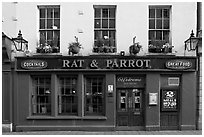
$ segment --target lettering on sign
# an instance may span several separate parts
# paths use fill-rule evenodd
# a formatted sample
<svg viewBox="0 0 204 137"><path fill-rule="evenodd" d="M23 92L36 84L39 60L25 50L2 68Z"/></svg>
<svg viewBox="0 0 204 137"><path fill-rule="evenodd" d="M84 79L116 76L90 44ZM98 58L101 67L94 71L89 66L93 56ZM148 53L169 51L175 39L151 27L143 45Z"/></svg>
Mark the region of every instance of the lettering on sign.
<svg viewBox="0 0 204 137"><path fill-rule="evenodd" d="M63 67L72 68L81 68L83 66L84 60L72 60L74 61L67 60L63 60Z"/></svg>
<svg viewBox="0 0 204 137"><path fill-rule="evenodd" d="M127 76L128 77L124 76L126 77L120 76L122 77L118 77L117 80L117 87L144 87L144 78L140 77L137 77Z"/></svg>
<svg viewBox="0 0 204 137"><path fill-rule="evenodd" d="M99 69L97 68L104 69L102 68L112 69L129 68L133 69L134 68L150 68L150 60L146 59L133 59L129 60L121 59L122 60L114 59L108 59L103 62L100 61L95 59L87 61L83 60L79 60L75 59L73 60L62 60L62 67L65 68L85 68L89 67L90 68L94 68Z"/></svg>
<svg viewBox="0 0 204 137"><path fill-rule="evenodd" d="M192 68L192 62L191 62L187 60L171 60L166 62L166 67L170 69L188 69Z"/></svg>
<svg viewBox="0 0 204 137"><path fill-rule="evenodd" d="M127 77L119 77L118 80L120 82L139 82L143 80L141 78Z"/></svg>
<svg viewBox="0 0 204 137"><path fill-rule="evenodd" d="M47 67L47 62L46 61L38 60L26 60L22 62L21 63L21 67L25 69L43 69Z"/></svg>
<svg viewBox="0 0 204 137"><path fill-rule="evenodd" d="M144 60L140 59L136 60L131 59L133 60L127 60L121 59L123 60L106 60L106 67L109 68L137 68L135 67L139 68L143 68L141 67L148 68L149 66L150 60Z"/></svg>

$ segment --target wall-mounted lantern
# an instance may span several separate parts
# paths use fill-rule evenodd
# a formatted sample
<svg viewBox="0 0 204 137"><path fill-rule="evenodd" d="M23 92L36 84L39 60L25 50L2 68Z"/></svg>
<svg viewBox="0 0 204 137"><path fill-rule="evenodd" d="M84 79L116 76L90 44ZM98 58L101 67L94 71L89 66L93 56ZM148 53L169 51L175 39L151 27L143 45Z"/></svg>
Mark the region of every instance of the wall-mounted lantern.
<svg viewBox="0 0 204 137"><path fill-rule="evenodd" d="M195 51L197 48L199 41L203 38L199 37L195 37L193 31L193 29L190 35L189 39L188 39L184 42L185 44L185 50L191 51Z"/></svg>
<svg viewBox="0 0 204 137"><path fill-rule="evenodd" d="M18 51L24 51L28 45L28 41L25 40L22 36L21 30L20 29L17 37L18 38L12 38L13 44L14 42L15 49Z"/></svg>

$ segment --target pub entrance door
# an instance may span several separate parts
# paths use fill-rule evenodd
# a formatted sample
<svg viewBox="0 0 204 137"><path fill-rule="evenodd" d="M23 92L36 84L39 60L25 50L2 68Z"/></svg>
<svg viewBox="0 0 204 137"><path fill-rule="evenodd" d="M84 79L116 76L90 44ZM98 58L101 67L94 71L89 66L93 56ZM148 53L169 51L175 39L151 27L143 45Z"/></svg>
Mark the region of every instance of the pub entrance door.
<svg viewBox="0 0 204 137"><path fill-rule="evenodd" d="M131 129L127 127L138 127L136 128L132 128L135 130L140 130L143 128L144 122L143 109L144 104L142 103L144 99L143 94L144 93L144 89L135 88L133 89L118 89L117 92L117 122L116 122L118 127L123 127L127 129Z"/></svg>

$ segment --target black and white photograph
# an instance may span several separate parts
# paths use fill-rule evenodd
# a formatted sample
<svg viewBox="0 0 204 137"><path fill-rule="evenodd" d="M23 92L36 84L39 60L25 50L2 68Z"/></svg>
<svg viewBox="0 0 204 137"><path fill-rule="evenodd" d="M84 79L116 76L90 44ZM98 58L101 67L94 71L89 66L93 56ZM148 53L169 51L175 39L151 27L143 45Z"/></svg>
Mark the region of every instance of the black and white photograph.
<svg viewBox="0 0 204 137"><path fill-rule="evenodd" d="M86 1L78 0L74 1L68 0L57 1L49 0L23 1L3 0L1 4L2 14L2 72L1 92L2 106L2 135L202 135L202 1L129 1L122 0Z"/></svg>

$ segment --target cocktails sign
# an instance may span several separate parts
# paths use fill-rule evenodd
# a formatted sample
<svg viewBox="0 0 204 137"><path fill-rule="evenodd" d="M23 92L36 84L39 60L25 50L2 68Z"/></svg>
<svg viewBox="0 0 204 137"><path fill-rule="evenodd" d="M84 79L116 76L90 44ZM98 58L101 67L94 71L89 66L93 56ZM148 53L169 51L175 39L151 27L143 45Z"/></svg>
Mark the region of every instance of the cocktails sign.
<svg viewBox="0 0 204 137"><path fill-rule="evenodd" d="M26 60L22 62L21 63L21 67L25 69L42 69L47 67L47 62L46 61L38 60Z"/></svg>

